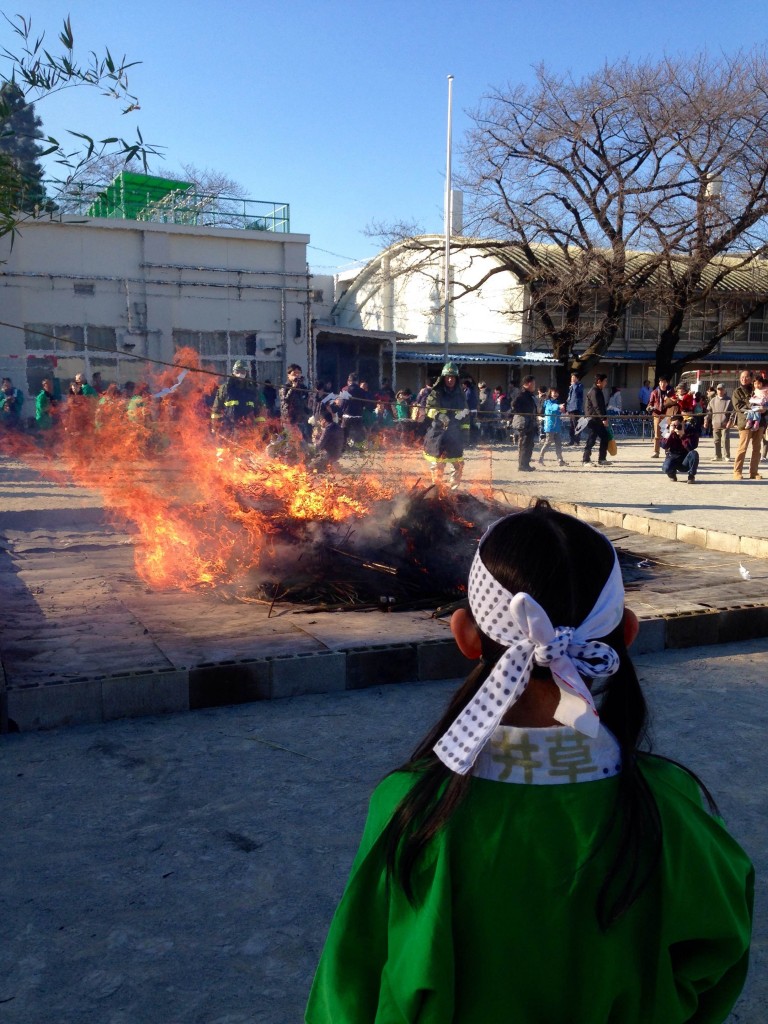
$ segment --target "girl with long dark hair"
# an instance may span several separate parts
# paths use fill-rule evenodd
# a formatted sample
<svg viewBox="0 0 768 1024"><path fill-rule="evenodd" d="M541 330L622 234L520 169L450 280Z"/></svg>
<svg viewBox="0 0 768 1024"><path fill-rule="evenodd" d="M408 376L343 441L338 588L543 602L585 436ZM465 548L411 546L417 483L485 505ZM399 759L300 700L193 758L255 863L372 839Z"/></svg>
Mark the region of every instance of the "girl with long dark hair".
<svg viewBox="0 0 768 1024"><path fill-rule="evenodd" d="M534 507L499 520L482 538L469 575L468 608L455 612L451 625L461 651L479 663L407 763L380 784L373 795L361 846L330 930L307 1009L308 1024L668 1024L724 1022L741 989L747 969L751 916L752 868L715 813L711 798L692 773L671 761L641 751L648 716L645 701L627 649L637 632L637 618L626 608L617 554L604 535L539 501Z"/></svg>

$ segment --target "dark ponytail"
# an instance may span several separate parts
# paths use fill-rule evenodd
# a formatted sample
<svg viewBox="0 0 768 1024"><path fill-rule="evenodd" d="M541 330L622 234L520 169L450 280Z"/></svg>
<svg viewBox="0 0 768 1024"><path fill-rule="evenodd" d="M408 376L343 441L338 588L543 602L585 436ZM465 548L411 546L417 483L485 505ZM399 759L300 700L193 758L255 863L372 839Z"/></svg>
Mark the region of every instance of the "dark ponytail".
<svg viewBox="0 0 768 1024"><path fill-rule="evenodd" d="M541 604L554 624L578 624L590 613L612 569L615 552L606 538L580 521L555 510L541 499L532 507L501 520L482 543L481 556L488 570L510 593L525 591ZM603 681L595 694L601 721L615 736L621 748L622 770L619 776L616 810L604 835L598 839L592 857L605 842L612 841L617 851L597 897L596 914L601 927L607 928L637 900L651 879L661 857L661 819L652 793L638 765L638 750L646 735L647 706L625 644L622 623L604 640L615 649L621 662L617 673ZM450 702L443 715L418 746L402 769L417 774L415 783L395 811L384 833L388 876L396 879L413 903L413 869L427 846L453 815L468 791L472 775L461 776L449 770L431 749L487 679L503 648L482 634L482 659Z"/></svg>

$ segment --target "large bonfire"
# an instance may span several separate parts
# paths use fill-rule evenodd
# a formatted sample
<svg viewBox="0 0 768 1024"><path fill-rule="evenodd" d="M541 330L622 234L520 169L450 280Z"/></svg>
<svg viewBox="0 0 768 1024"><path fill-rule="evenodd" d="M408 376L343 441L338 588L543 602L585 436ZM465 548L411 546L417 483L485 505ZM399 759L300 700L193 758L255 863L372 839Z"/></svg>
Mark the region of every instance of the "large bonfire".
<svg viewBox="0 0 768 1024"><path fill-rule="evenodd" d="M328 607L357 607L386 603L390 608L433 604L460 597L475 539L499 512L489 503L465 494L447 497L418 476L417 459L408 473L402 454L381 450L371 457L355 456L353 465L322 473L297 454L284 459L267 454L268 429L259 424L232 437L212 437L205 399L216 379L191 349L179 350L176 363L148 380L151 394L128 415L123 397L79 398L66 404L53 430L37 435L5 435L2 446L50 474L63 467L69 479L100 491L108 514L135 532L135 568L141 579L153 589L210 589L222 596L244 600L284 600L310 602Z"/></svg>

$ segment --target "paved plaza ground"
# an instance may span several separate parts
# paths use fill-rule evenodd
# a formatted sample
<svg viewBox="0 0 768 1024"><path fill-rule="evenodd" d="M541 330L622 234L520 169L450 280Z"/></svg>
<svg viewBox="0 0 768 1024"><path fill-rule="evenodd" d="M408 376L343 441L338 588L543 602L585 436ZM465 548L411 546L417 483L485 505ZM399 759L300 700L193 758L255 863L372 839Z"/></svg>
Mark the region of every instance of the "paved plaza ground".
<svg viewBox="0 0 768 1024"><path fill-rule="evenodd" d="M9 1024L290 1024L299 1020L327 925L353 857L371 787L402 760L448 698L453 681L404 681L398 684L175 714L0 736L0 793L7 826L0 831L0 928L0 1020ZM689 763L712 789L730 828L750 853L759 871L754 962L746 990L730 1021L763 1024L768 1018L766 891L766 771L762 755L768 720L768 642L759 640L640 653L636 660L652 706L655 749ZM491 487L517 504L540 494L602 522L637 525L640 537L676 538L682 525L699 544L677 568L682 606L687 588L724 572L744 601L761 599L768 573L757 542L768 541L768 481L733 482L727 465L708 462L710 441L703 439L700 481L694 488L666 481L646 442L622 442L614 467L580 470L577 453L565 452L570 465L521 476L510 449L470 451L466 479L472 487ZM100 496L65 483L47 481L9 460L0 460L0 535L27 539L23 556L6 547L5 558L23 576L25 562L47 557L40 545L100 522ZM368 616L376 643L391 641L394 629L410 634L420 624L397 625L400 616ZM113 535L97 553L108 562L123 556ZM90 552L79 550L82 577L89 578ZM72 636L54 651L59 661L79 639ZM747 564L752 580L738 576L739 562Z"/></svg>
<svg viewBox="0 0 768 1024"><path fill-rule="evenodd" d="M454 683L432 682L258 703L243 706L0 737L0 794L5 825L0 832L0 931L0 1021L11 1024L298 1024L329 920L344 883L362 827L368 795L378 778L402 761L446 701ZM656 749L690 764L714 792L730 828L757 863L758 889L753 962L747 988L730 1020L742 1024L764 1024L768 1017L767 838L768 805L764 751L768 717L768 653L761 642L641 655L636 661L652 707Z"/></svg>

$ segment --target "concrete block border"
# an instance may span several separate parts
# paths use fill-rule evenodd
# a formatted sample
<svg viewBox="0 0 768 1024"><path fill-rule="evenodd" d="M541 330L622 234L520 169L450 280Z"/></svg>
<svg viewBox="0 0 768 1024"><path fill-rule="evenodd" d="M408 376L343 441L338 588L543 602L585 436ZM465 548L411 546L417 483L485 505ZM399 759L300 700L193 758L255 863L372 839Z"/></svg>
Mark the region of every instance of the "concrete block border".
<svg viewBox="0 0 768 1024"><path fill-rule="evenodd" d="M604 526L621 528L642 535L648 535L679 542L709 550L739 554L768 559L768 539L721 532L669 521L651 515L646 516L635 513L623 513L613 509L575 504L561 501L553 501L552 505L560 511L575 515L583 520Z"/></svg>
<svg viewBox="0 0 768 1024"><path fill-rule="evenodd" d="M42 685L7 687L0 667L0 731L32 731L71 725L90 724L122 718L162 714L328 692L339 692L408 681L425 681L464 677L472 667L449 638L419 642L393 643L243 661L226 661L149 672L49 682ZM663 650L759 638L768 635L768 603L642 618L634 651L640 654Z"/></svg>

